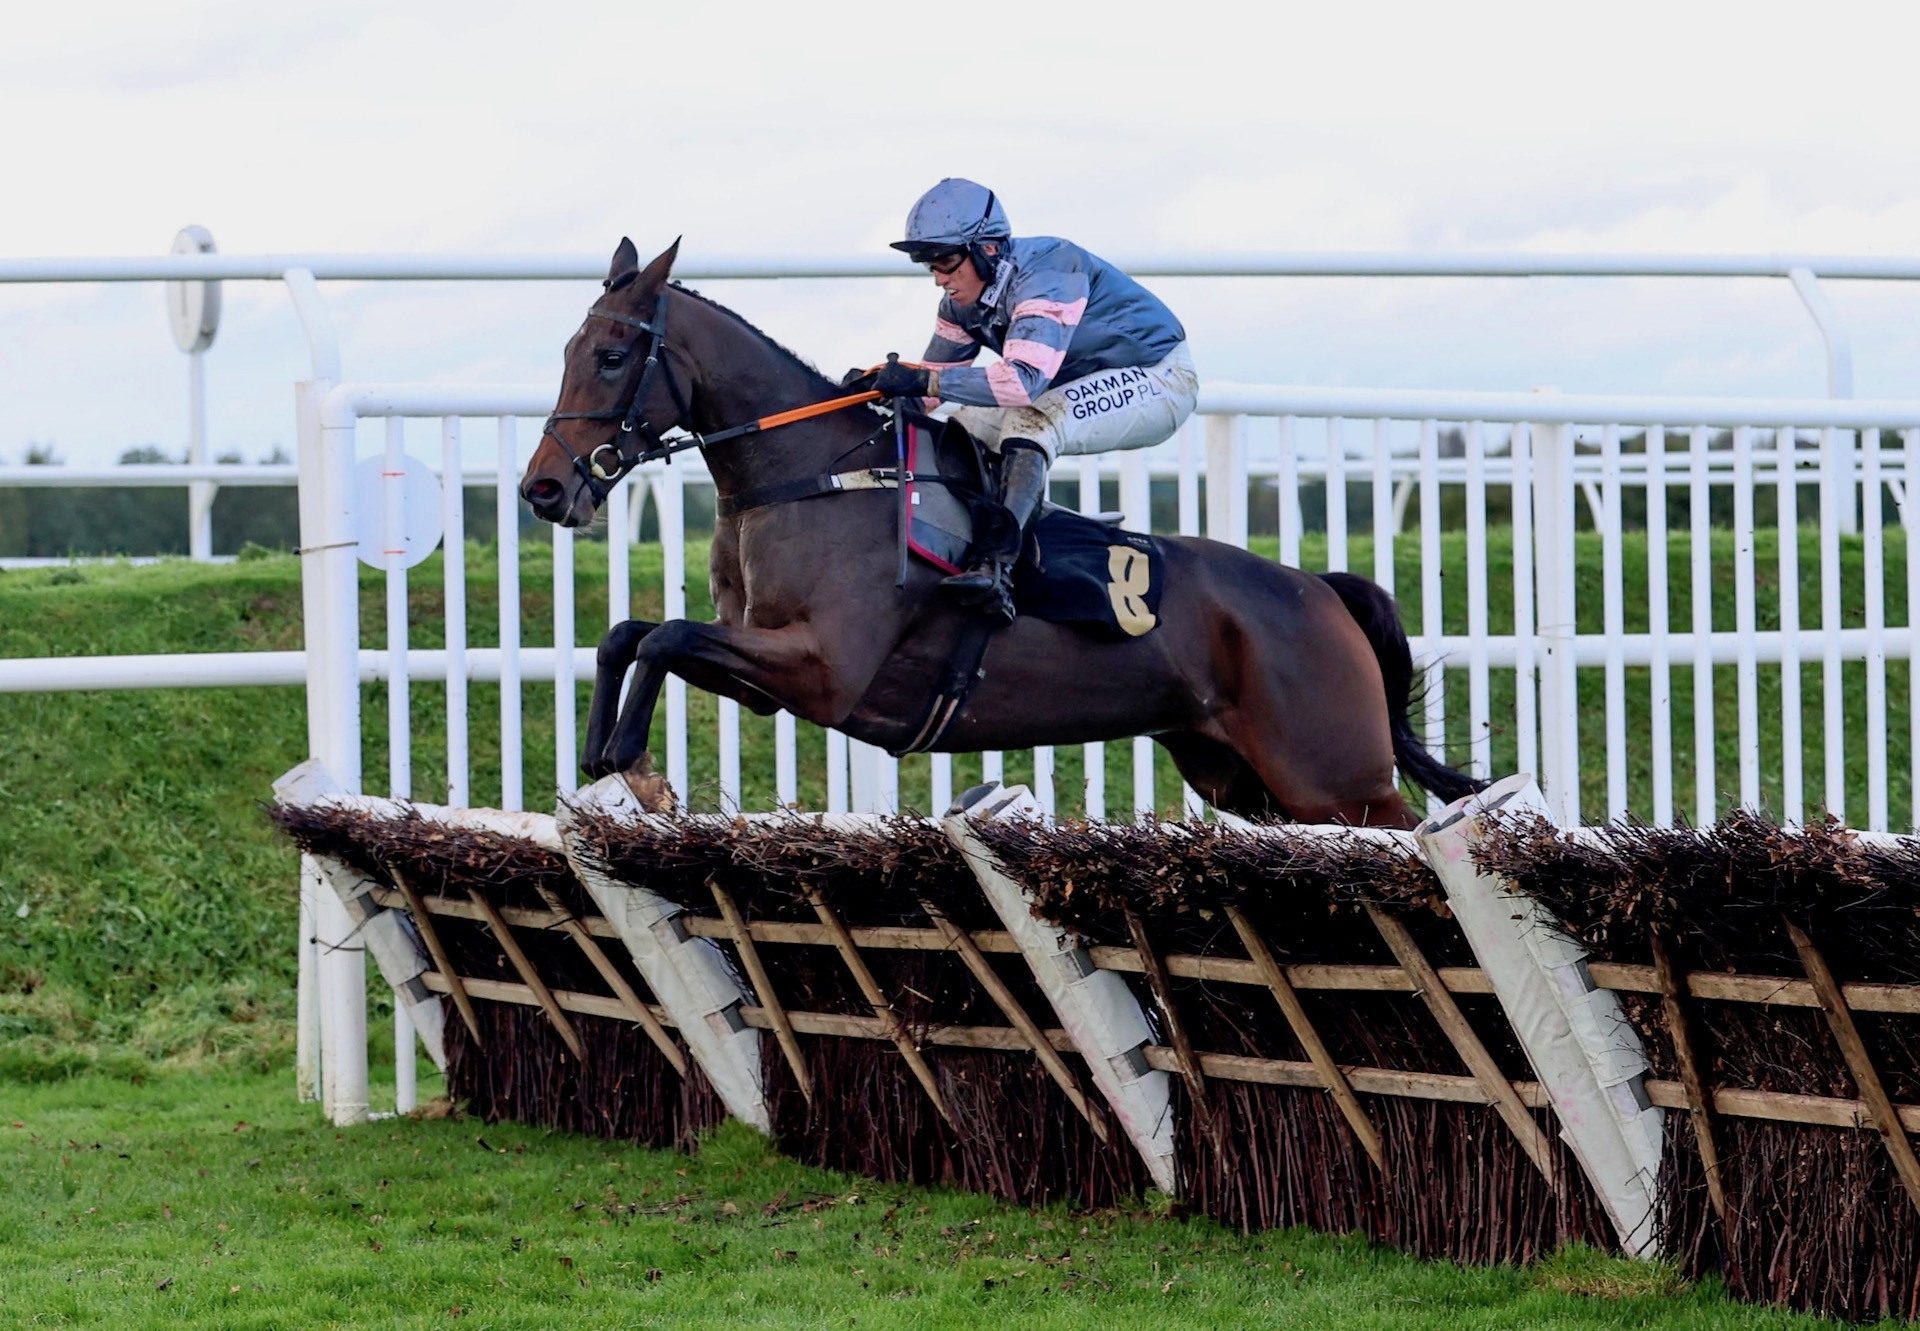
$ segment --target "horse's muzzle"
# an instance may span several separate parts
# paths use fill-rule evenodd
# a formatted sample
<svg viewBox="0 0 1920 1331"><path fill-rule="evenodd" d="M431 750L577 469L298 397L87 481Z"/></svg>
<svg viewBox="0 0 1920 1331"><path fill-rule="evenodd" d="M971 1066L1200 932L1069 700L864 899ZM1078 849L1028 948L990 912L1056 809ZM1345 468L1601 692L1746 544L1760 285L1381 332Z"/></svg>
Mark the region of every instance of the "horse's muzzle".
<svg viewBox="0 0 1920 1331"><path fill-rule="evenodd" d="M560 525L573 525L573 505L568 502L567 486L550 479L540 478L525 482L521 488L521 495L541 520Z"/></svg>

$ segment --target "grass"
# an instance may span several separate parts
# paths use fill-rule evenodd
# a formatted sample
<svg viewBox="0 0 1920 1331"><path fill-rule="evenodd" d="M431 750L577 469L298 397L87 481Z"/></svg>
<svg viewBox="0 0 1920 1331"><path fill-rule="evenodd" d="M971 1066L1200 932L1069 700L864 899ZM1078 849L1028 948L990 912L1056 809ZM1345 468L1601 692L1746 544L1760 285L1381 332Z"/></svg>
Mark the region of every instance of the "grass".
<svg viewBox="0 0 1920 1331"><path fill-rule="evenodd" d="M1668 1268L1568 1250L1531 1269L1471 1269L1419 1261L1354 1240L1289 1230L1246 1237L1157 1209L1087 1214L1006 1208L975 1195L883 1185L795 1165L737 1123L722 1129L693 1157L456 1118L387 1121L343 1132L321 1128L312 1107L293 1104L286 1075L233 1071L124 1080L96 1073L56 1083L2 1086L0 1224L0 1326L145 1328L695 1326L816 1327L1078 1326L1391 1328L1817 1327L1825 1322L1732 1304L1713 1288L1685 1288Z"/></svg>

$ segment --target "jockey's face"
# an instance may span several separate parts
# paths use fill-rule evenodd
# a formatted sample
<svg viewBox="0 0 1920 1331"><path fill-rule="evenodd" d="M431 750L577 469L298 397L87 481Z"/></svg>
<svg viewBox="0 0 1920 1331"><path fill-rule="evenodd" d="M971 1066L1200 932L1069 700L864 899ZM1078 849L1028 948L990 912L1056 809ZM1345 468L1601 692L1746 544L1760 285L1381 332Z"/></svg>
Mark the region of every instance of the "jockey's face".
<svg viewBox="0 0 1920 1331"><path fill-rule="evenodd" d="M942 272L942 268L948 268L950 260L942 260L932 267L933 280L942 291L960 305L971 305L977 303L986 285L976 272L969 257L962 254L957 256L958 262L952 264L950 271ZM998 253L998 243L989 241L982 246L990 254Z"/></svg>

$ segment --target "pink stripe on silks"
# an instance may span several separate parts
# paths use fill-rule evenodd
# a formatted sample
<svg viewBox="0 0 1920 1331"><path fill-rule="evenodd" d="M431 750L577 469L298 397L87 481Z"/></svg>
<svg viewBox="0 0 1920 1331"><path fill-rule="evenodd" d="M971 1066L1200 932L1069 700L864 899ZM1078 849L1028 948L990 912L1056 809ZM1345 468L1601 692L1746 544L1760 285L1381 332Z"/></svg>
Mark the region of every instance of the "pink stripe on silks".
<svg viewBox="0 0 1920 1331"><path fill-rule="evenodd" d="M1006 341L1002 354L1005 360L1018 360L1040 371L1049 381L1057 374L1064 361L1065 349L1051 347L1044 343L1023 339Z"/></svg>
<svg viewBox="0 0 1920 1331"><path fill-rule="evenodd" d="M1065 303L1039 298L1030 299L1017 303L1010 318L1015 319L1030 315L1051 319L1069 327L1074 327L1081 321L1087 302L1087 298L1083 297L1073 302Z"/></svg>
<svg viewBox="0 0 1920 1331"><path fill-rule="evenodd" d="M962 345L970 344L974 339L961 327L944 319L936 318L935 335L944 340Z"/></svg>
<svg viewBox="0 0 1920 1331"><path fill-rule="evenodd" d="M993 393L996 404L1005 407L1030 405L1031 399L1017 371L1011 363L1003 360L987 367L984 373L988 385Z"/></svg>

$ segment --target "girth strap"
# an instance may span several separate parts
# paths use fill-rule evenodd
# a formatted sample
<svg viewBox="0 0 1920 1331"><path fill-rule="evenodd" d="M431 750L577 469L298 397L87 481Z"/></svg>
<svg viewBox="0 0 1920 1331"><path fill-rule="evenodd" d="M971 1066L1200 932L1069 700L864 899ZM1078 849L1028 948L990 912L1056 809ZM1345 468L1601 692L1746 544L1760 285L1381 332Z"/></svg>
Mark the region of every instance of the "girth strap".
<svg viewBox="0 0 1920 1331"><path fill-rule="evenodd" d="M914 737L902 748L890 752L896 758L930 750L939 742L965 705L973 689L981 677L981 667L990 637L999 626L985 616L973 615L963 623L961 635L949 656L931 702Z"/></svg>
<svg viewBox="0 0 1920 1331"><path fill-rule="evenodd" d="M802 478L797 480L758 487L733 495L719 497L716 513L723 518L758 508L849 491L895 489L901 484L897 469L874 467ZM925 483L939 478L908 472L906 481Z"/></svg>
<svg viewBox="0 0 1920 1331"><path fill-rule="evenodd" d="M904 480L910 484L941 484L962 495L978 495L974 489L941 476L885 467L871 467L818 475L755 488L718 499L715 510L722 519L759 508L845 492L898 489ZM968 616L916 733L905 747L891 752L894 758L928 750L939 742L965 705L981 675L981 669L990 636L998 626L984 616Z"/></svg>

